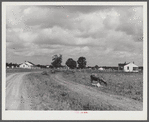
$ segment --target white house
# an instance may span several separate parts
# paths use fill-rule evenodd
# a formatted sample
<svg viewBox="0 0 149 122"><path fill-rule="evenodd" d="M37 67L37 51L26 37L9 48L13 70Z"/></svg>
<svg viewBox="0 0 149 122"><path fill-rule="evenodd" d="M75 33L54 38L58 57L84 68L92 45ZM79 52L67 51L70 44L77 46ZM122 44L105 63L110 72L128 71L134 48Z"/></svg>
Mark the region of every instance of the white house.
<svg viewBox="0 0 149 122"><path fill-rule="evenodd" d="M34 65L34 64L28 61L26 61L18 66L21 68L26 68L31 69Z"/></svg>
<svg viewBox="0 0 149 122"><path fill-rule="evenodd" d="M129 63L125 65L124 66L124 71L127 72L138 72L139 71L139 67L133 63Z"/></svg>

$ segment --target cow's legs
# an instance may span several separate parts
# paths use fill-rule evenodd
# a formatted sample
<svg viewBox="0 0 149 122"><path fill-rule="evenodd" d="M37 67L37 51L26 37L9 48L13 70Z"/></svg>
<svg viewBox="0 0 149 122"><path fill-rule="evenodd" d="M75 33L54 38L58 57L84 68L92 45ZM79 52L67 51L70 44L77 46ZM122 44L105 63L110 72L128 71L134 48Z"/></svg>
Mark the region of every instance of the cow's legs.
<svg viewBox="0 0 149 122"><path fill-rule="evenodd" d="M101 82L99 78L97 81L99 82L97 83L101 85Z"/></svg>

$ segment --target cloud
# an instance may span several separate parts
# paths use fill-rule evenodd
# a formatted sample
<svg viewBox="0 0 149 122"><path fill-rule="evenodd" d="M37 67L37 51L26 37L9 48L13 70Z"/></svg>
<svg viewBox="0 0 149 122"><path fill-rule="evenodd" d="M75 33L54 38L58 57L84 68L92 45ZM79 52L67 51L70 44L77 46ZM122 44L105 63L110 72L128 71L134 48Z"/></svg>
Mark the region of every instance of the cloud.
<svg viewBox="0 0 149 122"><path fill-rule="evenodd" d="M20 33L19 36L20 39L27 42L31 42L37 39L38 36L37 33L27 32L22 32L24 33Z"/></svg>
<svg viewBox="0 0 149 122"><path fill-rule="evenodd" d="M19 28L17 27L21 28L19 27L24 27L24 20L23 16L22 11L23 8L20 6L7 6L6 9L6 27L9 28Z"/></svg>
<svg viewBox="0 0 149 122"><path fill-rule="evenodd" d="M126 7L122 6L116 7L118 6L83 6L33 6L9 6L7 8L6 25L7 29L6 33L7 49L7 53L12 54L19 56L23 55L27 57L42 56L49 56L53 55L57 53L63 53L64 57L73 56L77 59L77 57L84 55L89 59L91 64L93 58L96 57L106 59L105 57L109 57L112 61L118 57L122 59L127 57L130 59L136 56L136 54L142 55L141 51L143 43L143 12L142 7L138 6L132 6Z"/></svg>
<svg viewBox="0 0 149 122"><path fill-rule="evenodd" d="M63 6L64 8L65 9L70 12L73 13L81 13L85 14L92 13L96 11L103 11L107 9L108 8L109 9L112 7L98 6L93 6L85 5L87 6L82 5L84 6L76 6L78 7L74 6Z"/></svg>
<svg viewBox="0 0 149 122"><path fill-rule="evenodd" d="M127 11L124 11L120 10L120 24L117 28L117 31L122 31L126 33L127 35L131 35L133 36L133 40L136 41L141 40L139 39L143 37L143 13L142 15L143 11L143 8L141 7L132 7L127 9L125 10Z"/></svg>
<svg viewBox="0 0 149 122"><path fill-rule="evenodd" d="M40 7L34 6L35 7L30 7L24 10L24 14L25 24L29 26L35 26L40 25L40 27L44 28L58 26L65 28L67 28L71 29L73 23L71 19L73 19L71 18L75 16L71 14L68 14L70 13L64 10L60 10L53 7L48 8L44 7Z"/></svg>

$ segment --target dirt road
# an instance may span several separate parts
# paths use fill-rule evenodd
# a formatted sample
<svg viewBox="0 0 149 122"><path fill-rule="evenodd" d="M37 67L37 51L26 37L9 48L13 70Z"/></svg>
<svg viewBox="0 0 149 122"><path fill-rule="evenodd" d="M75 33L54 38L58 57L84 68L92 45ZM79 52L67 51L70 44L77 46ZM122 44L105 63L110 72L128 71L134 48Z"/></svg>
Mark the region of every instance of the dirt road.
<svg viewBox="0 0 149 122"><path fill-rule="evenodd" d="M65 86L71 90L78 93L79 94L81 94L83 96L88 96L89 99L93 99L92 100L97 102L98 103L96 104L101 103L108 106L112 106L118 110L142 110L143 108L143 103L138 101L127 98L122 96L114 95L113 95L96 90L94 87L87 86L80 84L70 81L67 80L63 78L60 74L55 74L57 75L53 75L53 80L54 80L60 84Z"/></svg>
<svg viewBox="0 0 149 122"><path fill-rule="evenodd" d="M24 83L23 84L23 79L25 75L30 74L28 73L17 73L15 74L9 75L6 79L6 104L5 104L6 106L6 110L30 110L31 108L31 102L29 98L28 97L26 87Z"/></svg>

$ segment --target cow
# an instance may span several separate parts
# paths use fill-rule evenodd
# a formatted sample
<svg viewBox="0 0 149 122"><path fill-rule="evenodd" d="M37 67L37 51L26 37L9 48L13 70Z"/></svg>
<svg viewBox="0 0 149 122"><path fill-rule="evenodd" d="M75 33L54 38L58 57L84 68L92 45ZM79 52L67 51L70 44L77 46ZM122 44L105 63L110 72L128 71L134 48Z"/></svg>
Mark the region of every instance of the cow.
<svg viewBox="0 0 149 122"><path fill-rule="evenodd" d="M94 82L92 81L97 81L98 82L97 84L99 87L102 83L107 86L107 84L103 78L100 78L95 75L97 74L92 74L90 75L91 81L92 84Z"/></svg>

